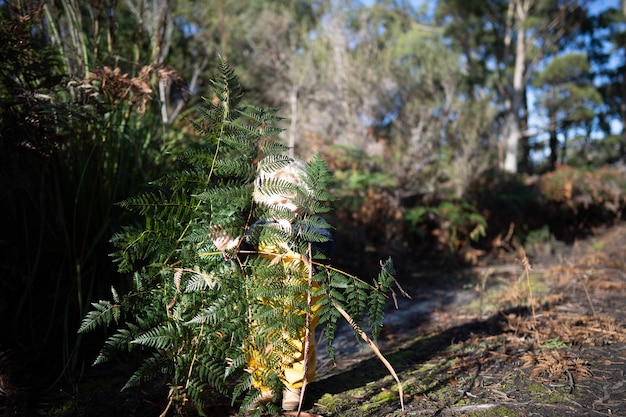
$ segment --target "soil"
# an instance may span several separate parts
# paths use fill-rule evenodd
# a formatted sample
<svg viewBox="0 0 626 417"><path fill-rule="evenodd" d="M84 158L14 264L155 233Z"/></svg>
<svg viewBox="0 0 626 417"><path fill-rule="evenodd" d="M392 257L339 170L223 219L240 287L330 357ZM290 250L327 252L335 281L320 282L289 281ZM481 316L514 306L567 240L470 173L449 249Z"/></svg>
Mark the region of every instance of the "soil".
<svg viewBox="0 0 626 417"><path fill-rule="evenodd" d="M402 270L411 271L400 276L400 284L412 299L398 297L396 309L391 301L378 347L397 373L403 392L401 403L397 382L367 344L358 341L348 325L339 328L335 344L337 349L336 362L331 361L320 346L317 379L308 386L302 416L568 416L626 416L626 224L596 231L591 237L567 245L553 240L525 248L505 247L488 257L484 264L470 268L440 269L417 264ZM70 389L55 393L39 405L33 415L64 416L158 416L165 408L168 392L157 381L139 390L118 392L128 376L111 367L87 370L82 382ZM216 396L204 411L207 416L236 416L229 400Z"/></svg>

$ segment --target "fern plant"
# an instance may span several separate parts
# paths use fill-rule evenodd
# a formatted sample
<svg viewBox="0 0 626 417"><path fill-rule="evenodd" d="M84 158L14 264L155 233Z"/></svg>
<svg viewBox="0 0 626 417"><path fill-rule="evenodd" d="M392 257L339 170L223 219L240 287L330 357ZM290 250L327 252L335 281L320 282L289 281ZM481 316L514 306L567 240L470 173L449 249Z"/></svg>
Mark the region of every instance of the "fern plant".
<svg viewBox="0 0 626 417"><path fill-rule="evenodd" d="M120 272L132 276L132 288L121 296L113 287L111 300L98 301L82 321L79 333L114 324L117 330L106 341L95 363L105 362L116 351L142 350L146 358L123 388L136 385L164 373L171 379L168 408L173 403L179 413L189 401L201 411L206 392L219 392L247 405L255 398L250 375L245 371L247 346L273 346L272 352L290 352L295 348L283 340L285 334L298 335L314 308L324 326L330 352L338 318L343 315L349 320L358 334L364 336L361 327L365 317L375 337L381 328L387 295L394 281L391 261L386 262L374 284L368 284L331 266L314 248L316 243L328 240L328 234L318 232L328 225L318 217L328 210L330 173L321 157L315 156L306 167L307 192L295 189L298 216L291 231L269 228L250 230L254 219L263 218L271 208L253 204L253 183L260 164L264 170L278 169L288 163L284 146L274 139L279 130L277 110L242 105L241 89L233 70L221 61L216 79L212 82L213 100L205 100L206 107L199 109L203 118L194 125L202 137L201 143L178 154L180 169L152 183L148 191L121 202L121 206L138 214L144 219L143 224L128 226L112 238L117 250L113 255ZM265 241L285 242L302 256L301 264L310 266L310 285L289 282L289 268L296 264L234 248L225 253L218 251L213 242L216 230L234 237L263 232ZM258 303L260 299L281 299L294 307L288 310L272 308L272 303ZM260 191L269 193L290 185L271 181L264 183ZM264 359L271 370L280 359L279 354L270 352ZM276 374L269 371L266 380L278 387L280 383ZM263 332L254 331L262 324Z"/></svg>

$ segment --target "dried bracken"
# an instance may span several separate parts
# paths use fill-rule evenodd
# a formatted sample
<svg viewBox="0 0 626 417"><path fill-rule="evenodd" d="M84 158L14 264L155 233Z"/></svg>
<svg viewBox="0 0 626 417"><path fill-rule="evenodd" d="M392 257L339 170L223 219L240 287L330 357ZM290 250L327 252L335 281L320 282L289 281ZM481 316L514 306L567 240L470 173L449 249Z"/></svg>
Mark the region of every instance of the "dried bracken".
<svg viewBox="0 0 626 417"><path fill-rule="evenodd" d="M85 85L94 82L99 82L103 94L108 97L111 101L116 102L124 100L128 100L133 106L137 106L138 113L144 114L146 110L146 104L150 100L152 93L152 89L149 83L150 75L153 70L151 66L144 67L139 71L139 76L130 78L127 73L123 73L119 67L113 68L104 66L89 73L85 81Z"/></svg>
<svg viewBox="0 0 626 417"><path fill-rule="evenodd" d="M573 352L560 349L555 349L551 350L542 350L539 352L531 352L524 355L521 358L524 363L523 367L532 367L529 378L537 380L558 381L565 380L571 383L572 378L576 381L582 379L591 377L592 373L591 369L587 361L578 357Z"/></svg>

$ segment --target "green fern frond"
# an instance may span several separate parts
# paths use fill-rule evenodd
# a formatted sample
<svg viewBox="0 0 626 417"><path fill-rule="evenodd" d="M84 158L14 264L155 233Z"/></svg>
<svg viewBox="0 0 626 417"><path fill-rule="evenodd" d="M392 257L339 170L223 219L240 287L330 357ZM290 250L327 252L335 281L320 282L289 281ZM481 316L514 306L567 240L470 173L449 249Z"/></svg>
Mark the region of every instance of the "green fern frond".
<svg viewBox="0 0 626 417"><path fill-rule="evenodd" d="M352 285L347 288L346 303L348 307L348 312L358 323L362 322L362 318L366 313L369 305L369 296L367 292L371 290L370 286L360 281L354 281Z"/></svg>
<svg viewBox="0 0 626 417"><path fill-rule="evenodd" d="M370 306L369 317L369 321L370 327L372 331L372 335L375 340L377 339L381 331L384 317L384 307L386 302L386 298L381 296L379 292L374 292L370 295L369 302Z"/></svg>
<svg viewBox="0 0 626 417"><path fill-rule="evenodd" d="M211 188L195 195L198 200L209 203L213 206L219 207L221 205L225 207L230 207L229 211L238 211L246 209L250 206L252 188L247 184L240 184L226 183L219 186L221 187Z"/></svg>
<svg viewBox="0 0 626 417"><path fill-rule="evenodd" d="M266 153L269 145L265 144L263 148L264 157L258 162L258 166L259 170L265 172L270 173L285 167L291 163L294 160L288 156L284 154L272 153Z"/></svg>
<svg viewBox="0 0 626 417"><path fill-rule="evenodd" d="M320 224L319 220L311 218L304 218L296 223L297 227L297 238L304 241L313 243L317 243L328 242L331 238L327 235L320 233L320 229L326 228Z"/></svg>
<svg viewBox="0 0 626 417"><path fill-rule="evenodd" d="M127 233L118 233L113 236L111 242L120 249L112 255L118 266L119 272L130 272L135 270L136 264L159 254L168 253L175 249L180 233L178 229L179 225L175 224L175 219L169 219L165 225L158 222L149 222L145 230L125 229Z"/></svg>
<svg viewBox="0 0 626 417"><path fill-rule="evenodd" d="M176 172L162 177L149 183L149 184L162 190L169 189L175 190L188 189L192 190L195 189L202 189L210 180L208 173L204 170L194 166L182 168ZM181 162L184 160L181 157Z"/></svg>
<svg viewBox="0 0 626 417"><path fill-rule="evenodd" d="M241 326L247 317L240 315L240 308L245 306L238 306L237 300L234 299L234 295L222 295L212 301L210 305L202 309L186 323L191 324L208 325L210 329L214 329L219 332L225 334L229 334L233 333L235 326ZM245 332L245 326L240 330ZM234 332L239 334L239 330Z"/></svg>
<svg viewBox="0 0 626 417"><path fill-rule="evenodd" d="M160 350L169 349L175 344L178 334L177 330L173 332L172 326L166 325L158 327L148 330L148 331L132 340L131 343L134 344L150 347Z"/></svg>
<svg viewBox="0 0 626 417"><path fill-rule="evenodd" d="M239 372L244 368L246 364L246 360L245 356L242 351L242 353L232 358L229 358L229 362L227 366L223 375L226 379L227 378Z"/></svg>
<svg viewBox="0 0 626 417"><path fill-rule="evenodd" d="M85 333L93 330L100 325L107 326L113 321L117 322L119 318L119 312L120 304L113 304L109 301L105 300L101 300L96 303L91 303L95 310L89 311L83 319L77 333Z"/></svg>
<svg viewBox="0 0 626 417"><path fill-rule="evenodd" d="M131 197L119 203L122 208L139 214L143 216L153 216L164 219L176 219L183 220L189 217L197 207L193 199L183 191L175 190L168 195L161 190L157 190Z"/></svg>
<svg viewBox="0 0 626 417"><path fill-rule="evenodd" d="M208 384L199 380L193 379L186 388L186 393L189 401L190 400L192 404L194 404L201 409L203 405L204 401L203 396L202 396L208 385Z"/></svg>
<svg viewBox="0 0 626 417"><path fill-rule="evenodd" d="M195 292L209 289L213 289L220 284L220 277L223 272L216 268L216 270L208 271L199 271L191 276L187 283L185 287L185 292Z"/></svg>
<svg viewBox="0 0 626 417"><path fill-rule="evenodd" d="M262 181L262 182L258 190L259 193L266 196L281 195L288 195L293 194L297 195L307 193L302 188L297 186L290 182L282 179L276 178L269 178Z"/></svg>
<svg viewBox="0 0 626 417"><path fill-rule="evenodd" d="M238 78L235 74L233 69L223 60L218 64L218 75L215 80L212 80L210 87L226 111L226 119L229 120L233 116L228 117L228 113L230 109L235 109L239 104L243 97Z"/></svg>
<svg viewBox="0 0 626 417"><path fill-rule="evenodd" d="M319 300L317 305L318 309L319 325L324 327L324 341L327 347L326 350L330 358L334 361L336 352L336 348L333 343L338 325L338 320L341 315L334 306L330 299L322 296ZM324 294L324 291L316 292L317 296Z"/></svg>
<svg viewBox="0 0 626 417"><path fill-rule="evenodd" d="M247 183L251 183L255 175L255 169L250 162L249 159L244 156L233 156L225 160L216 161L214 165L214 175L221 176L228 178L234 178L238 180L240 179Z"/></svg>
<svg viewBox="0 0 626 417"><path fill-rule="evenodd" d="M317 195L318 200L327 202L332 200L332 197L329 191L332 178L329 169L320 153L316 152L307 166L305 181L310 189L314 190L316 197Z"/></svg>
<svg viewBox="0 0 626 417"><path fill-rule="evenodd" d="M140 385L144 382L151 380L160 375L167 375L173 373L174 364L169 355L165 353L156 351L150 357L146 358L136 371L132 375L122 388L122 391L129 388Z"/></svg>
<svg viewBox="0 0 626 417"><path fill-rule="evenodd" d="M248 120L255 121L254 126L266 126L270 127L275 128L276 124L285 119L277 115L281 109L277 108L266 108L253 105L248 105L244 111L242 111L242 115L246 117Z"/></svg>
<svg viewBox="0 0 626 417"><path fill-rule="evenodd" d="M323 218L317 215L302 215L300 218L300 223L298 223L299 227L304 227L306 224L306 227L315 229L324 230L330 230L334 228L328 224ZM325 240L320 240L323 241Z"/></svg>
<svg viewBox="0 0 626 417"><path fill-rule="evenodd" d="M233 398L233 405L235 400L242 397L246 397L243 400L242 409L247 409L251 402L257 398L259 394L257 390L251 390L252 385L252 381L251 374L245 373L243 377L239 379L239 383L234 389L232 394Z"/></svg>
<svg viewBox="0 0 626 417"><path fill-rule="evenodd" d="M204 125L201 125L197 122L193 123L199 133L203 134L203 137L209 141L209 144L214 144L219 137L219 133L223 125L225 114L225 108L212 102L211 100L205 98L204 100L207 107L200 107L196 110L199 112Z"/></svg>
<svg viewBox="0 0 626 417"><path fill-rule="evenodd" d="M381 271L376 280L376 291L371 292L369 299L370 308L369 317L369 323L372 330L372 335L374 339L377 339L382 328L384 317L384 310L387 300L386 294L389 290L391 286L395 281L393 274L394 270L392 261L389 258L382 266Z"/></svg>
<svg viewBox="0 0 626 417"><path fill-rule="evenodd" d="M127 323L128 328L121 328L117 329L116 333L109 337L105 342L105 344L98 355L93 364L96 365L108 361L113 353L117 351L132 351L135 345L131 344L132 340L134 340L140 332L140 328L131 323Z"/></svg>
<svg viewBox="0 0 626 417"><path fill-rule="evenodd" d="M261 142L260 147L260 152L267 157L274 155L284 155L289 149L287 146L277 141L264 141L266 142Z"/></svg>
<svg viewBox="0 0 626 417"><path fill-rule="evenodd" d="M314 200L307 196L299 195L295 196L294 203L299 207L303 207L298 211L303 215L313 216L316 215L321 215L330 211L330 209L327 204Z"/></svg>
<svg viewBox="0 0 626 417"><path fill-rule="evenodd" d="M203 125L201 120L195 120L189 119L188 121L192 126L197 134L202 137L206 138L210 138L210 133L208 129L206 129L207 124ZM210 103L206 98L202 97L202 98L205 103L209 102Z"/></svg>

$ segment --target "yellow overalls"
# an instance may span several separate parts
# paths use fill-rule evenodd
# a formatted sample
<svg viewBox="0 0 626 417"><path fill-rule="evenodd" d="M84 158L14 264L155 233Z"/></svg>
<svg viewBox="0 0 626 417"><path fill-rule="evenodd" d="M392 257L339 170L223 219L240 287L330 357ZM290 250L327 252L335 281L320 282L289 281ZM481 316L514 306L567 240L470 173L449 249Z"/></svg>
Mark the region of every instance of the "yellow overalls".
<svg viewBox="0 0 626 417"><path fill-rule="evenodd" d="M286 388L300 389L303 385L305 366L305 349L304 342L306 335L306 328L301 328L299 339L289 339L287 335L285 341L293 348L288 352L280 354L280 361L278 368L274 370ZM302 261L302 256L286 248L278 248L274 245L268 245L260 244L258 250L261 256L280 262L285 271L285 276L308 283L309 271L306 263ZM249 347L247 369L252 375L252 385L263 393L272 390L264 384L264 377L267 373L266 365L264 360L274 347L266 346L262 348L256 348ZM313 298L312 303L309 339L309 344L306 379L307 383L314 379L316 367L315 336L315 327L318 321L316 303L317 299ZM275 304L275 308L289 309L290 307L275 300L263 300L259 302ZM306 297L306 293L301 296ZM306 314L303 310L302 315Z"/></svg>

